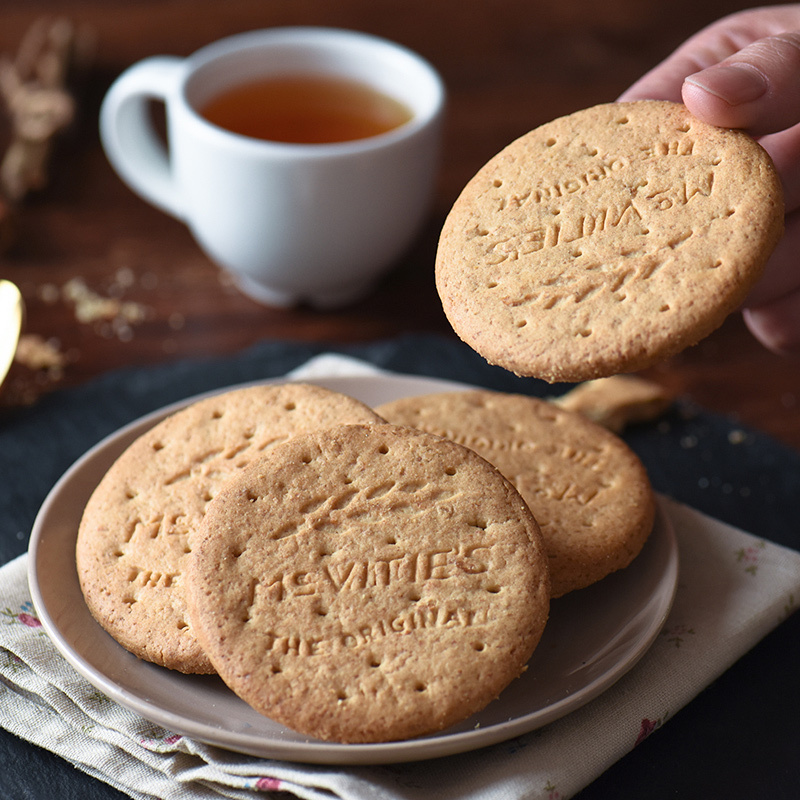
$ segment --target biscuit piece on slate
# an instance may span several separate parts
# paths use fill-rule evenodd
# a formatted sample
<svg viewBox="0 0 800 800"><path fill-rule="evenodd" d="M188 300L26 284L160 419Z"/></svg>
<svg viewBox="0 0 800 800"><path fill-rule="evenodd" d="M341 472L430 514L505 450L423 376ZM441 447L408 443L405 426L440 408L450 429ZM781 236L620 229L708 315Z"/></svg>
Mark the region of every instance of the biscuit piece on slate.
<svg viewBox="0 0 800 800"><path fill-rule="evenodd" d="M172 415L138 438L114 463L91 496L80 523L76 551L78 573L85 600L94 617L122 645L141 658L186 673L213 673L213 668L194 637L186 611L183 574L190 549L190 535L202 520L206 507L229 478L272 447L298 433L346 422L378 422L382 421L369 407L347 396L311 385L291 384L261 385L225 392L197 402Z"/></svg>
<svg viewBox="0 0 800 800"><path fill-rule="evenodd" d="M659 101L602 104L549 122L516 140L488 162L465 187L444 223L436 259L436 285L447 317L458 336L489 361L519 374L556 382L576 382L645 368L678 352L709 334L740 304L759 277L783 230L783 199L780 181L766 151L744 132L717 128L694 119L681 104Z"/></svg>
<svg viewBox="0 0 800 800"><path fill-rule="evenodd" d="M544 629L549 609L549 575L538 526L516 490L495 468L467 447L409 428L386 425L346 425L296 438L276 448L243 472L211 502L199 533L187 575L187 599L198 637L221 677L233 691L263 715L311 737L336 742L374 742L399 740L438 731L479 711L523 671Z"/></svg>
<svg viewBox="0 0 800 800"><path fill-rule="evenodd" d="M477 451L513 483L527 503L541 528L549 563L553 598L595 583L613 571L627 567L638 554L652 530L655 510L654 499L647 473L635 453L614 434L577 413L559 409L547 401L525 396L478 390L404 398L378 406L375 410L390 423L409 425L454 440Z"/></svg>

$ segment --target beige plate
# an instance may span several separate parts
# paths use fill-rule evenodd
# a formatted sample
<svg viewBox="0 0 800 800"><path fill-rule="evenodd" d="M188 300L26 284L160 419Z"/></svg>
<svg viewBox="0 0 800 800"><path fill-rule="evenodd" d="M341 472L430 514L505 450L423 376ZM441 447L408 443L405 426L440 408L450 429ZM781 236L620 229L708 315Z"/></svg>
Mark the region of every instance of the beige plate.
<svg viewBox="0 0 800 800"><path fill-rule="evenodd" d="M677 585L678 557L676 540L668 518L660 508L654 532L636 561L626 570L613 574L596 585L554 601L549 623L527 671L485 709L464 722L436 735L388 744L330 744L306 738L258 714L237 697L216 677L182 675L140 660L121 648L93 619L83 601L73 563L77 528L86 499L112 462L131 441L177 407L173 405L129 425L94 447L61 478L45 501L35 521L29 551L29 578L33 601L45 629L66 660L93 685L114 700L171 731L231 750L266 758L325 764L378 764L419 760L469 751L518 736L560 718L593 699L631 669L656 638L669 612ZM307 380L375 405L403 396L468 388L462 384L424 378L390 375L335 377Z"/></svg>

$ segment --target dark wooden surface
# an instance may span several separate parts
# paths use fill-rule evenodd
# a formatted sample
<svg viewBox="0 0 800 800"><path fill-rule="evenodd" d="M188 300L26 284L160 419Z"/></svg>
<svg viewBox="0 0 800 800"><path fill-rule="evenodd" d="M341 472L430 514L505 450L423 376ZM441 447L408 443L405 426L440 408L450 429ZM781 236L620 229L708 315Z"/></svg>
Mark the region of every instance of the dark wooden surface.
<svg viewBox="0 0 800 800"><path fill-rule="evenodd" d="M407 331L435 331L451 335L434 290L433 265L438 229L461 187L486 160L515 137L552 118L595 103L609 101L690 34L720 16L749 4L716 0L610 0L602 4L581 0L548 4L519 0L484 2L412 0L387 4L370 0L294 0L290 3L260 0L5 0L0 8L0 52L12 54L29 26L42 15L64 15L94 38L93 58L78 85L78 121L58 139L47 188L27 198L19 212L15 246L0 257L0 276L14 280L22 288L27 308L26 330L55 344L66 363L59 373L35 371L17 364L3 393L6 404L79 383L118 366L154 364L180 358L231 353L263 339L364 341ZM371 297L345 310L330 312L265 309L238 293L198 249L187 230L131 193L115 175L101 151L97 131L97 112L103 93L124 67L154 53L184 55L217 38L248 29L287 24L333 25L367 31L399 41L429 58L441 72L450 92L446 136L436 204L424 236ZM719 331L694 348L648 372L653 378L709 409L734 416L800 448L800 365L765 352L749 335L736 314ZM90 321L80 320L65 290L77 278L97 295L129 303L142 318L127 321L121 312ZM6 143L7 121L0 123L0 142Z"/></svg>

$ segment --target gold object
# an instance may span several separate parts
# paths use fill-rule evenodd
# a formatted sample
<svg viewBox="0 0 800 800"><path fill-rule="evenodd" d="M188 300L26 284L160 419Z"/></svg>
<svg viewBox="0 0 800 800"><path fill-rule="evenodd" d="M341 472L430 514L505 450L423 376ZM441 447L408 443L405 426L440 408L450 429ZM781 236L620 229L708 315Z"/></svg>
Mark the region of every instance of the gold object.
<svg viewBox="0 0 800 800"><path fill-rule="evenodd" d="M0 280L0 385L4 379L14 359L21 330L24 312L24 304L19 290L15 284L7 280Z"/></svg>

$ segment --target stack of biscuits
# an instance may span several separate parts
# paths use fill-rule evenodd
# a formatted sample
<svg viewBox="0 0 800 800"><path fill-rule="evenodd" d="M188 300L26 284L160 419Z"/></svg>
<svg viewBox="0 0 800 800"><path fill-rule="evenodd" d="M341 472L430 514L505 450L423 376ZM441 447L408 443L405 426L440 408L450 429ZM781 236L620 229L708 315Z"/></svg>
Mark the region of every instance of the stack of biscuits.
<svg viewBox="0 0 800 800"><path fill-rule="evenodd" d="M654 526L654 495L642 463L617 434L557 402L478 389L402 398L374 408L343 394L306 383L252 385L206 397L169 416L131 444L105 474L86 506L77 538L77 568L86 603L101 626L135 656L183 673L217 673L232 691L263 715L312 738L347 743L395 741L437 732L478 712L525 670L547 624L551 602L597 582L635 560ZM735 303L763 265L763 252L777 238L779 207L768 165L750 139L741 156L740 134L700 130L670 103L591 108L576 120L558 121L512 146L480 173L456 204L443 232L436 272L444 304L458 332L496 363L549 380L579 380L634 369L699 335ZM758 158L761 196L773 197L772 211L755 218L756 203L729 200L731 164ZM717 303L713 313L683 308L703 273L710 278ZM602 220L571 196L602 189L608 211ZM687 208L665 222L668 201L701 210L686 234ZM566 162L585 185L574 190L563 173ZM745 219L727 223L720 204ZM652 162L670 162L664 176ZM726 231L731 244L716 246Z"/></svg>
<svg viewBox="0 0 800 800"><path fill-rule="evenodd" d="M217 673L233 691L260 713L306 735L335 742L375 742L405 739L444 729L480 710L524 670L545 628L551 599L586 586L629 564L641 549L653 525L654 501L644 467L619 437L580 415L535 398L478 390L403 398L373 409L348 396L303 382L240 388L197 401L169 417L133 442L107 472L86 505L77 540L77 565L85 600L95 618L120 644L143 659L186 673Z"/></svg>

